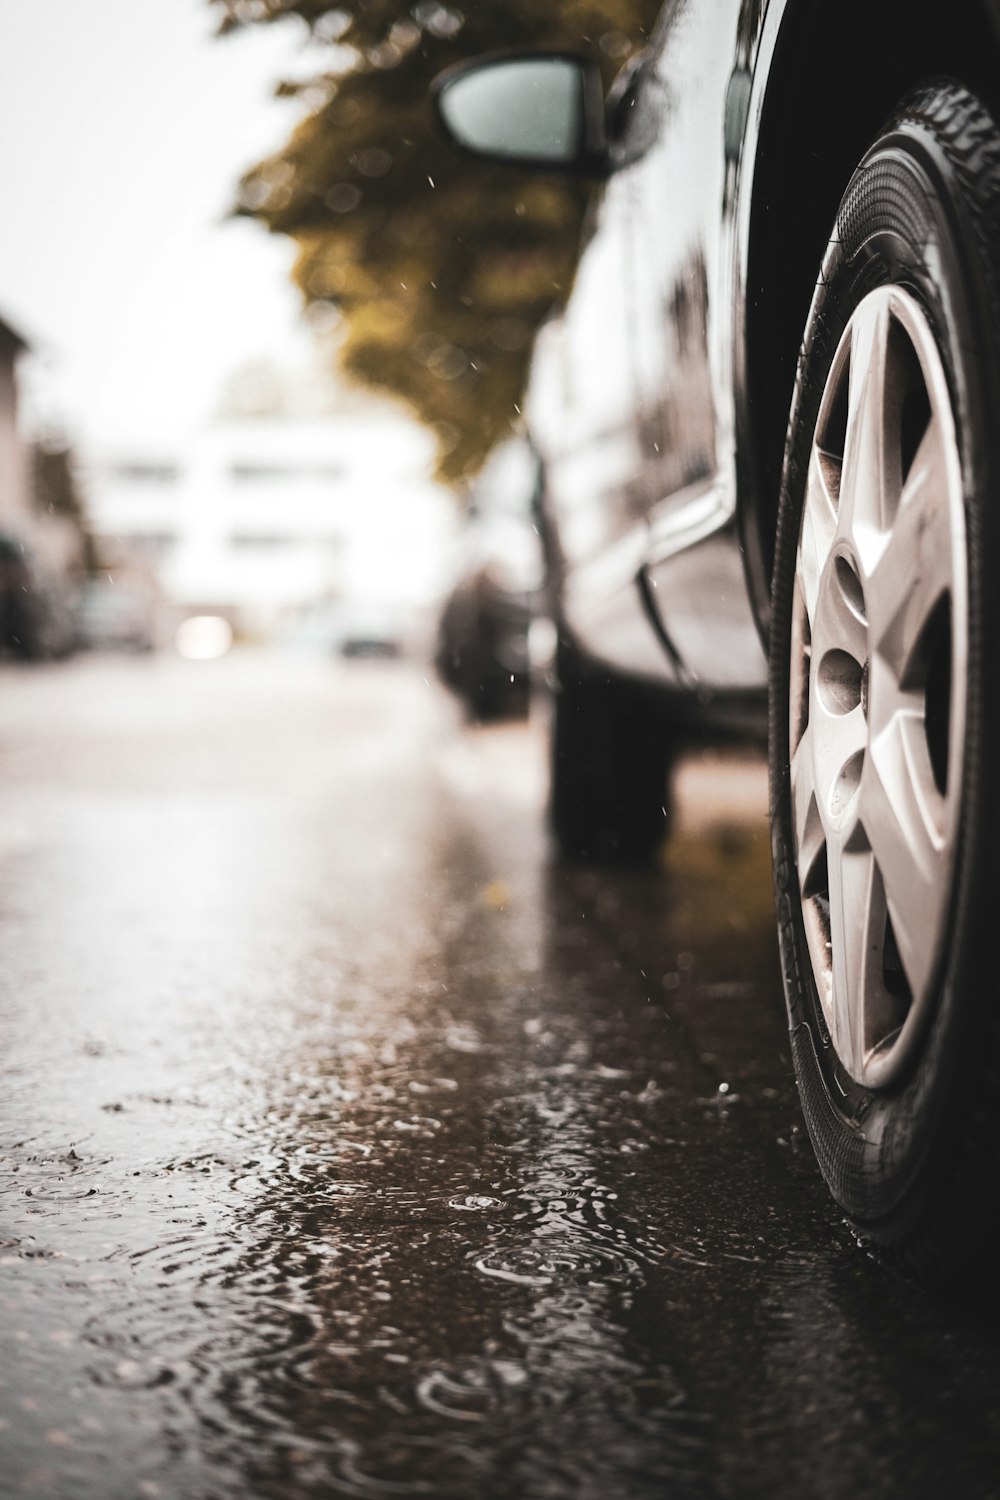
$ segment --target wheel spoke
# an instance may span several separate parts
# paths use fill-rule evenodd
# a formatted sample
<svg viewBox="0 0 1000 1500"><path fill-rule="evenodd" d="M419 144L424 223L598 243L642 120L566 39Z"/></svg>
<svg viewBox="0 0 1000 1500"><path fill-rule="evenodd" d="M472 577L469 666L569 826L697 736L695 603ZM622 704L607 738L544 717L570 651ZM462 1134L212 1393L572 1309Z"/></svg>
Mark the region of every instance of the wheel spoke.
<svg viewBox="0 0 1000 1500"><path fill-rule="evenodd" d="M803 890L807 891L826 841L815 781L812 734L808 725L792 758L790 768L791 792L798 858L799 877Z"/></svg>
<svg viewBox="0 0 1000 1500"><path fill-rule="evenodd" d="M867 625L850 605L834 575L820 591L812 626L812 647L814 668L820 664L826 652L833 649L849 653L858 664L859 672L868 657L869 638Z"/></svg>
<svg viewBox="0 0 1000 1500"><path fill-rule="evenodd" d="M946 805L933 780L921 715L900 711L872 743L859 795L859 816L881 872L901 960L914 997L922 996L930 980L939 938L942 903L947 887Z"/></svg>
<svg viewBox="0 0 1000 1500"><path fill-rule="evenodd" d="M810 625L814 622L821 575L832 546L837 527L837 508L832 496L825 467L824 457L814 445L810 462L800 540L796 563L796 573L801 588Z"/></svg>
<svg viewBox="0 0 1000 1500"><path fill-rule="evenodd" d="M873 647L889 665L897 682L905 679L924 629L937 603L954 586L955 552L950 509L949 477L940 423L932 420L922 441L902 493L899 509L867 588Z"/></svg>
<svg viewBox="0 0 1000 1500"><path fill-rule="evenodd" d="M852 324L847 423L839 511L838 535L850 544L863 562L870 554L887 513L887 491L890 481L891 462L886 429L886 375L889 329L888 299L875 293L858 307Z"/></svg>
<svg viewBox="0 0 1000 1500"><path fill-rule="evenodd" d="M884 894L872 852L855 828L853 835L845 840L838 839L828 855L832 970L832 1027L834 1046L850 1072L860 1077L868 1047L871 1015L879 1007L884 992L883 973L883 953L885 926Z"/></svg>
<svg viewBox="0 0 1000 1500"><path fill-rule="evenodd" d="M804 819L808 809L808 797L814 796L822 826L828 831L844 827L850 803L858 788L868 739L867 725L861 706L846 714L831 714L814 699L811 719L796 754L792 770Z"/></svg>

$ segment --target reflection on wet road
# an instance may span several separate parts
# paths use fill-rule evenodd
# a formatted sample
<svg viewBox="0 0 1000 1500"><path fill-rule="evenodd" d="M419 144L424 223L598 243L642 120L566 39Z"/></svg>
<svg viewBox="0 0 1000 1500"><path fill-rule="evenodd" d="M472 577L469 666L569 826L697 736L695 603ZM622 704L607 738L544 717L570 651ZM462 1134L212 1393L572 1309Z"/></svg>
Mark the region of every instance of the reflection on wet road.
<svg viewBox="0 0 1000 1500"><path fill-rule="evenodd" d="M1000 1486L1000 1342L876 1270L838 1224L801 1135L778 996L761 766L753 761L692 759L679 770L677 832L655 874L599 873L552 864L539 817L545 775L540 735L521 728L464 730L441 695L410 668L234 659L218 665L91 663L0 675L0 917L4 954L3 1248L0 1252L0 1490L17 1497L488 1497L803 1496L996 1495Z"/></svg>

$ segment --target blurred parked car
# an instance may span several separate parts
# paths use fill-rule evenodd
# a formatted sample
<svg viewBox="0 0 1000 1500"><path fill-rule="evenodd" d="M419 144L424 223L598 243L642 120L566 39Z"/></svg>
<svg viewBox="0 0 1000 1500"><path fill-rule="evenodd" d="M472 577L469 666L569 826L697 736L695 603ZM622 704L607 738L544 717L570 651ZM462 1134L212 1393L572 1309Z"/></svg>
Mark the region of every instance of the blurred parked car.
<svg viewBox="0 0 1000 1500"><path fill-rule="evenodd" d="M1000 1032L993 936L1000 889L1000 505L1000 22L988 0L957 0L945 10L890 0L719 0L714 5L666 4L650 43L604 99L596 67L570 55L501 56L464 63L438 80L438 110L454 141L467 151L526 170L576 172L605 182L565 316L545 328L536 350L527 411L532 442L540 455L542 515L559 631L550 810L558 843L574 857L648 857L663 835L666 768L685 735L764 709L766 691L778 932L794 1062L809 1133L830 1189L863 1238L905 1266L959 1277L989 1259L1000 1194Z"/></svg>
<svg viewBox="0 0 1000 1500"><path fill-rule="evenodd" d="M459 539L456 578L443 606L439 622L435 662L441 677L462 699L473 717L483 720L527 714L531 684L529 628L539 606L544 570L535 510L538 463L526 439L515 438L500 446L488 460L471 491L466 520Z"/></svg>
<svg viewBox="0 0 1000 1500"><path fill-rule="evenodd" d="M156 602L150 587L143 582L121 578L119 582L108 578L92 578L85 583L79 593L76 610L77 643L82 649L151 652L157 646Z"/></svg>
<svg viewBox="0 0 1000 1500"><path fill-rule="evenodd" d="M372 658L393 659L403 654L410 621L406 610L388 600L362 595L341 600L338 609L336 633L336 647L342 656L348 658Z"/></svg>
<svg viewBox="0 0 1000 1500"><path fill-rule="evenodd" d="M0 653L26 660L58 659L69 654L75 645L70 586L67 580L45 565L21 539L11 534L0 533Z"/></svg>
<svg viewBox="0 0 1000 1500"><path fill-rule="evenodd" d="M365 594L352 594L307 605L286 621L279 637L281 645L294 651L347 658L394 659L404 655L426 655L426 624L418 607Z"/></svg>

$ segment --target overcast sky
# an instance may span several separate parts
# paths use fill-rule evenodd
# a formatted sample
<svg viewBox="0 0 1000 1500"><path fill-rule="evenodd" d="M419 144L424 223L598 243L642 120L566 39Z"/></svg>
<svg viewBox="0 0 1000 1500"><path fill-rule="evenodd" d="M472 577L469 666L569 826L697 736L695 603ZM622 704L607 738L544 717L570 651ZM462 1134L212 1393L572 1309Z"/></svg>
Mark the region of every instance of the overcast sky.
<svg viewBox="0 0 1000 1500"><path fill-rule="evenodd" d="M276 79L303 70L303 30L293 21L216 41L207 0L0 0L0 214L0 312L51 351L61 409L72 434L90 444L150 437L170 442L204 420L228 371L248 358L270 353L280 358L294 349L298 299L288 280L292 247L250 223L224 221L240 170L283 142L297 115L295 104L270 98Z"/></svg>

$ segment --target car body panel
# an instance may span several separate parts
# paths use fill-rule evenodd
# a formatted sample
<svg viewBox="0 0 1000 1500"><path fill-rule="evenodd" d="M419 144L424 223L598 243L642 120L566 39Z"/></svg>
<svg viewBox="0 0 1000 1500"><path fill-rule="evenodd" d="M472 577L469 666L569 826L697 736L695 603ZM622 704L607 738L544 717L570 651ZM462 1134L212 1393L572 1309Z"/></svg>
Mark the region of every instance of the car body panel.
<svg viewBox="0 0 1000 1500"><path fill-rule="evenodd" d="M593 205L574 289L564 313L541 332L533 363L525 414L543 466L543 510L560 619L576 646L612 671L706 694L765 694L770 575L782 456L798 351L822 257L844 188L870 140L907 90L945 67L1000 111L1000 9L995 0L957 0L947 28L893 0L869 11L861 0L847 0L835 19L817 0L667 0L647 49L629 63L608 99L607 178Z"/></svg>
<svg viewBox="0 0 1000 1500"><path fill-rule="evenodd" d="M762 690L765 678L764 656L748 595L742 534L736 521L735 347L741 334L738 287L740 148L750 105L753 55L761 32L761 0L678 0L665 10L646 57L635 67L613 152L620 162L604 193L567 311L540 339L526 413L544 463L546 507L562 566L561 592L565 623L586 650L611 665L673 685L725 690Z"/></svg>

